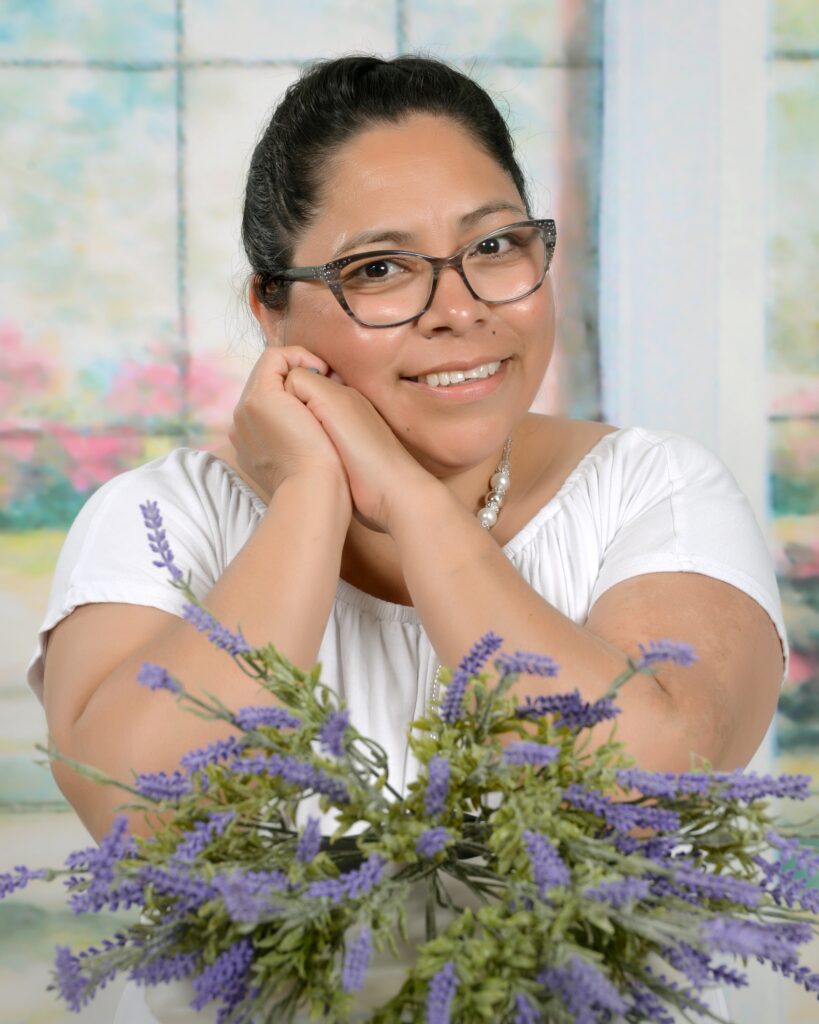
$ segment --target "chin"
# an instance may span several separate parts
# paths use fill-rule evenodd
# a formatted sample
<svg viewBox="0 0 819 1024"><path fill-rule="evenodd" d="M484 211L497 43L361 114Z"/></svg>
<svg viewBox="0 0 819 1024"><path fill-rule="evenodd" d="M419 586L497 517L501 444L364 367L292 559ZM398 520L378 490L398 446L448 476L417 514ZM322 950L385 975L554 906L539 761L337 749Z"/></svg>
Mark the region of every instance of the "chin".
<svg viewBox="0 0 819 1024"><path fill-rule="evenodd" d="M443 429L434 437L418 436L414 442L409 442L406 437L400 439L412 456L427 470L437 476L444 476L470 469L487 461L496 460L513 426L484 424L467 424L460 428L447 431Z"/></svg>

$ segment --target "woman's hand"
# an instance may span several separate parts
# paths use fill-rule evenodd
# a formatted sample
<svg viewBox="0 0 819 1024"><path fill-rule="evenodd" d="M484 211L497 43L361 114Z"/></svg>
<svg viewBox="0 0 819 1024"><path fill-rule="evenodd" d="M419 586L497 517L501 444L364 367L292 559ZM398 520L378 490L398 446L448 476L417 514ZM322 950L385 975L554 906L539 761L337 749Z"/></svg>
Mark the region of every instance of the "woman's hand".
<svg viewBox="0 0 819 1024"><path fill-rule="evenodd" d="M328 378L296 367L287 377L285 388L296 399L300 401L321 426L337 452L345 470L357 518L371 528L387 532L392 509L408 493L408 489L438 483L405 449L386 422L370 401L354 388L348 387L332 374Z"/></svg>
<svg viewBox="0 0 819 1024"><path fill-rule="evenodd" d="M328 364L301 346L268 347L258 360L245 386L234 412L229 438L235 450L240 468L253 480L267 501L285 480L295 476L328 475L346 481L345 469L334 445L313 412L285 384L295 369L305 378L316 378L329 372Z"/></svg>

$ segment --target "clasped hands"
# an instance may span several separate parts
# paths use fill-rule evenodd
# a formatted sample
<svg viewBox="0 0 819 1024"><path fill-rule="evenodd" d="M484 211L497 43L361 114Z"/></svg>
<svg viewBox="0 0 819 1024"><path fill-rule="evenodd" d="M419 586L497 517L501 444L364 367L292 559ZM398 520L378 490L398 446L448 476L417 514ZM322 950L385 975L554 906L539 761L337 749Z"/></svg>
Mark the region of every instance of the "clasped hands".
<svg viewBox="0 0 819 1024"><path fill-rule="evenodd" d="M229 436L242 471L253 480L261 495L269 501L284 481L295 476L317 481L341 482L357 518L371 528L390 533L390 519L410 489L439 483L405 449L374 405L356 389L346 386L325 361L301 346L271 346L264 351L251 373L235 410Z"/></svg>

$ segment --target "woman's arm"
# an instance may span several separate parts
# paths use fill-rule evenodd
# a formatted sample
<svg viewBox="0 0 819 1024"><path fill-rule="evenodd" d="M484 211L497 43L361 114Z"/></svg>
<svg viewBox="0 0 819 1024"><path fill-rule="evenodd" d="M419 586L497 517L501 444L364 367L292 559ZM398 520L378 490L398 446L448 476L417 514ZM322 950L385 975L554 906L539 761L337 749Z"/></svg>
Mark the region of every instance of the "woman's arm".
<svg viewBox="0 0 819 1024"><path fill-rule="evenodd" d="M526 583L485 529L435 480L425 488L416 487L392 508L388 529L398 547L407 586L439 658L452 666L481 635L491 630L503 637L505 650L527 650L550 655L563 669L556 678L522 677L516 685L521 696L560 692L577 687L588 701L600 697L642 643L669 637L691 643L699 660L691 667L662 664L653 676L637 675L619 692L618 736L641 765L654 770L682 771L689 769L691 752L709 759L717 769L745 766L762 739L775 710L782 670L781 647L772 622L756 602L729 584L694 573L653 573L629 579L611 588L595 604L586 623L579 626L548 603Z"/></svg>
<svg viewBox="0 0 819 1024"><path fill-rule="evenodd" d="M53 630L48 643L45 679L45 706L50 735L60 752L96 767L123 781L131 781L133 771L174 771L183 753L229 734L233 729L223 723L202 720L178 708L171 694L150 691L136 683L137 672L144 660L162 665L195 693L210 692L232 709L273 699L189 623L156 609L120 604L93 604L80 607ZM230 629L240 626L249 643L273 643L295 662L306 669L314 664L336 590L342 546L349 521L349 497L336 482L309 477L285 482L277 491L264 519L205 599L207 609ZM122 791L94 784L56 761L53 775L93 835L98 838L110 827L116 805L124 800Z"/></svg>
<svg viewBox="0 0 819 1024"><path fill-rule="evenodd" d="M405 585L441 662L453 666L481 636L491 630L503 637L506 650L527 650L550 655L564 670L555 678L524 677L516 684L520 696L562 692L577 687L588 701L600 697L642 644L669 637L693 645L699 660L689 668L664 663L653 676L639 674L621 691L618 736L641 765L655 770L688 770L692 751L724 769L745 765L761 741L774 712L782 673L781 647L772 622L757 603L734 587L701 574L672 572L638 576L611 587L595 604L585 624L579 625L544 600L518 573L494 539L444 484L422 469L404 450L372 405L353 390L296 370L285 384L315 414L338 449L348 475L354 506L365 520L388 533L395 542Z"/></svg>
<svg viewBox="0 0 819 1024"><path fill-rule="evenodd" d="M282 389L283 377L293 365L327 367L304 350L280 349L261 357L237 408L232 438L243 470L269 500L268 510L253 534L205 598L207 610L232 631L239 626L250 643L273 643L298 666L313 667L337 587L341 556L352 508L348 484L336 451L308 411ZM207 722L180 710L168 693L147 691L135 679L144 660L162 665L195 692L210 692L232 709L265 699L258 685L184 620L156 609L123 604L88 604L77 609L52 631L48 644L45 674L45 707L50 734L59 751L75 759L95 766L123 781L131 781L133 771L175 770L182 754L232 731L223 723ZM86 781L65 766L55 762L54 777L93 835L100 837L109 826L123 792Z"/></svg>

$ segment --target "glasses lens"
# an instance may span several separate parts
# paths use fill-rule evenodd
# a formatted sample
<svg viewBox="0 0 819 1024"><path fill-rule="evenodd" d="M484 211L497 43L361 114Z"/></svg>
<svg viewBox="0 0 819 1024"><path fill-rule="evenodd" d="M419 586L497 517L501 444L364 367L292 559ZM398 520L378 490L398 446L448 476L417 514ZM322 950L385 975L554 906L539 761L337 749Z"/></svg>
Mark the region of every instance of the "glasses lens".
<svg viewBox="0 0 819 1024"><path fill-rule="evenodd" d="M433 268L427 260L402 253L390 253L380 257L369 256L349 263L341 270L340 281L345 301L357 320L368 326L386 326L416 319L427 306L433 283ZM547 252L542 231L537 227L518 225L501 229L481 239L463 256L463 271L474 293L483 301L500 303L512 301L529 293L538 287L546 274Z"/></svg>
<svg viewBox="0 0 819 1024"><path fill-rule="evenodd" d="M374 326L389 325L415 318L425 308L432 285L433 272L429 263L422 259L404 254L391 254L382 258L367 258L351 262L341 272L340 281L345 300L356 318L363 323Z"/></svg>
<svg viewBox="0 0 819 1024"><path fill-rule="evenodd" d="M502 229L480 240L464 257L463 268L468 281L476 294L482 299L489 302L507 302L523 296L535 289L545 277L546 259L546 248L542 231L538 227L516 226L508 229Z"/></svg>

